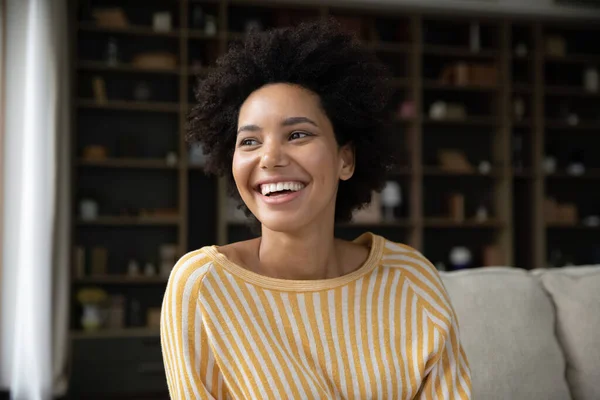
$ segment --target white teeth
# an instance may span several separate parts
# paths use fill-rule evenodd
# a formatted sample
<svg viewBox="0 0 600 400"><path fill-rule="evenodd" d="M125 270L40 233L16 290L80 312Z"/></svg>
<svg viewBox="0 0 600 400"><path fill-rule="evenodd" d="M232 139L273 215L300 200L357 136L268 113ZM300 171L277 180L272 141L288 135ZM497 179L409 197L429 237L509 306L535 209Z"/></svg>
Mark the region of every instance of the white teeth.
<svg viewBox="0 0 600 400"><path fill-rule="evenodd" d="M304 188L304 184L297 182L280 182L278 183L264 184L260 186L260 190L262 194L266 196L271 193L281 191L283 190L298 191Z"/></svg>

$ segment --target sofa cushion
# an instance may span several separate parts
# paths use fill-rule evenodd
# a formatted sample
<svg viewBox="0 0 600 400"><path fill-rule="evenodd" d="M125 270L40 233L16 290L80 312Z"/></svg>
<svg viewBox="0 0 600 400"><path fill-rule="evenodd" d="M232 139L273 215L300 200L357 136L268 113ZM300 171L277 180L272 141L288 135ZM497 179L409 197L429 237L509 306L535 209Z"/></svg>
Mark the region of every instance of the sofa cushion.
<svg viewBox="0 0 600 400"><path fill-rule="evenodd" d="M442 279L452 301L458 320L461 340L471 367L474 399L549 400L563 400L571 398L565 377L565 361L554 332L555 320L553 305L538 279L524 270L507 267L488 267L452 272L441 272Z"/></svg>
<svg viewBox="0 0 600 400"><path fill-rule="evenodd" d="M570 387L573 400L596 400L600 398L600 266L588 267L571 267L541 271L536 271L542 282L544 287L551 296L556 309L557 319L556 332L567 362L566 376Z"/></svg>

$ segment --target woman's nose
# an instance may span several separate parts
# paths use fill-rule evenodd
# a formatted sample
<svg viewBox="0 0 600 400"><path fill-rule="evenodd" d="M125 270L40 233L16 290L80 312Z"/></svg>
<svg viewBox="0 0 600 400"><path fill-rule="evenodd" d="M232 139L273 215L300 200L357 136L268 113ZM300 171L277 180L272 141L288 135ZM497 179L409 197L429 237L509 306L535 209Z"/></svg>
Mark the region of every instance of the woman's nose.
<svg viewBox="0 0 600 400"><path fill-rule="evenodd" d="M287 162L284 149L282 148L282 144L278 143L274 141L268 141L263 144L261 151L262 151L260 163L261 168L266 169L270 169L285 166Z"/></svg>

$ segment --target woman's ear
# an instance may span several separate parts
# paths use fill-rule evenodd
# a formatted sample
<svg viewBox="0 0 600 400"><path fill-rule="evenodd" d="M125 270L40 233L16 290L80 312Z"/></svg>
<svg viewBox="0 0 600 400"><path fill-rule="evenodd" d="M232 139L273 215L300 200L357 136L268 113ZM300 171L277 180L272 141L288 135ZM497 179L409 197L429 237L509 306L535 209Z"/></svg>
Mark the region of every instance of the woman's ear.
<svg viewBox="0 0 600 400"><path fill-rule="evenodd" d="M340 148L340 179L345 181L351 178L354 172L355 166L355 149L353 143L348 143Z"/></svg>

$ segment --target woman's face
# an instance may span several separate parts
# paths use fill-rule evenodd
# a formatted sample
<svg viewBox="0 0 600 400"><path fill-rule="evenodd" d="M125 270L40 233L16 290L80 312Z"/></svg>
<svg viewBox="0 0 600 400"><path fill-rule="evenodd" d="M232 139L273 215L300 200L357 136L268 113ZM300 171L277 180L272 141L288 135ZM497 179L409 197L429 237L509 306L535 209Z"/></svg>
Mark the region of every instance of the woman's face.
<svg viewBox="0 0 600 400"><path fill-rule="evenodd" d="M330 120L320 106L319 97L311 91L296 85L278 83L265 86L252 93L241 106L238 119L238 130L232 168L236 186L245 204L265 227L274 231L297 231L317 221L333 220L338 183L340 179L350 179L354 169L354 155L350 146L338 147Z"/></svg>

